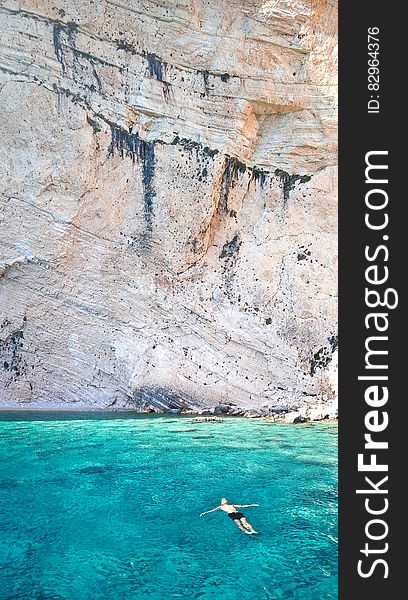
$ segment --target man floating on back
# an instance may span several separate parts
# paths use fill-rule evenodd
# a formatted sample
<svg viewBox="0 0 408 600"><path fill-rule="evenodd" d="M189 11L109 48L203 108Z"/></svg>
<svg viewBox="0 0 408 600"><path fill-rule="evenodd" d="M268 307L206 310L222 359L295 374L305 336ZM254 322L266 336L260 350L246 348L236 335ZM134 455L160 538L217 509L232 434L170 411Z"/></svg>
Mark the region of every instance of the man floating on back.
<svg viewBox="0 0 408 600"><path fill-rule="evenodd" d="M247 534L255 534L257 533L249 523L243 513L238 511L237 508L245 508L255 506L259 506L259 504L250 504L246 505L230 504L226 498L221 498L220 505L213 509L200 514L200 518L206 514L220 510L228 514L228 515L236 524L239 528Z"/></svg>

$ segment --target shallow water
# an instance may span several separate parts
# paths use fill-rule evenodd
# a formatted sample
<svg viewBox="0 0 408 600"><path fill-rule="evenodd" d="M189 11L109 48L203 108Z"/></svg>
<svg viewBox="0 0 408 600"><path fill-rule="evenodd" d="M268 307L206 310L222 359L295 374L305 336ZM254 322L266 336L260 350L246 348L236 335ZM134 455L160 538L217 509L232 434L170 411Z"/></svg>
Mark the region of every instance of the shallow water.
<svg viewBox="0 0 408 600"><path fill-rule="evenodd" d="M193 423L187 418L101 413L20 413L0 413L0 598L5 599L29 598L79 600L154 599L282 600L320 600L337 598L337 426L330 424L266 425L264 420L229 418L220 423ZM260 535L243 535L227 516L218 512L199 518L199 513L217 505L221 495L236 503L259 503L261 507L242 510Z"/></svg>

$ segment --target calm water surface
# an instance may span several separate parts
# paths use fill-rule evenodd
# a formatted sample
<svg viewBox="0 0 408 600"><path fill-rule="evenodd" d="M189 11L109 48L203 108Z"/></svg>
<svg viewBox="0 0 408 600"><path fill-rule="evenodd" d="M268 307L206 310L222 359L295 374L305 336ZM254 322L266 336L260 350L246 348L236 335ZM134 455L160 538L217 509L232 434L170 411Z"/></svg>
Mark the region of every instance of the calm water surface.
<svg viewBox="0 0 408 600"><path fill-rule="evenodd" d="M331 424L279 425L256 419L227 418L221 423L194 423L182 417L89 413L30 413L0 412L0 599L126 600L130 599L317 600L337 599L337 427ZM243 535L228 517L218 512L199 518L199 513L217 505L221 495L236 503L258 503L262 506L243 510L260 535Z"/></svg>

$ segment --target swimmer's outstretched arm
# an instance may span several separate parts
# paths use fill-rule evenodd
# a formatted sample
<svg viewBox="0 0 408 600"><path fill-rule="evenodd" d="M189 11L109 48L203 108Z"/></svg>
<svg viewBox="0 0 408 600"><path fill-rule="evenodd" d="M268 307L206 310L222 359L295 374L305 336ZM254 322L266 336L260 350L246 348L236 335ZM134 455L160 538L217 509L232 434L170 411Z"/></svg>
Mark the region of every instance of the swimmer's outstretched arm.
<svg viewBox="0 0 408 600"><path fill-rule="evenodd" d="M233 506L240 508L252 507L259 506L259 504L252 504L242 505L234 504Z"/></svg>
<svg viewBox="0 0 408 600"><path fill-rule="evenodd" d="M205 516L203 515L208 514L215 511L219 510L221 507L219 506L211 510L207 511L204 512L200 514L200 517Z"/></svg>

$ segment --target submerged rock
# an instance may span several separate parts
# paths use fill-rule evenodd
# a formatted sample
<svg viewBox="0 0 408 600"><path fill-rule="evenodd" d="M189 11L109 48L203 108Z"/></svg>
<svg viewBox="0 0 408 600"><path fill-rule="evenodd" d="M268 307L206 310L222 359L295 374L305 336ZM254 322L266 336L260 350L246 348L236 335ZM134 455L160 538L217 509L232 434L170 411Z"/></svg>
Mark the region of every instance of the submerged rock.
<svg viewBox="0 0 408 600"><path fill-rule="evenodd" d="M331 406L322 406L310 409L307 411L307 415L308 419L312 421L329 420L336 420L338 416L337 413L337 409Z"/></svg>
<svg viewBox="0 0 408 600"><path fill-rule="evenodd" d="M214 408L214 414L229 414L233 409L230 405L220 404L221 405L216 405Z"/></svg>
<svg viewBox="0 0 408 600"><path fill-rule="evenodd" d="M197 422L201 423L206 422L221 422L224 420L220 418L213 416L208 416L204 417L197 417L193 419L192 418L192 422Z"/></svg>
<svg viewBox="0 0 408 600"><path fill-rule="evenodd" d="M304 416L301 412L295 411L287 413L286 413L283 418L284 422L289 423L300 423L304 422L308 420L306 416Z"/></svg>

